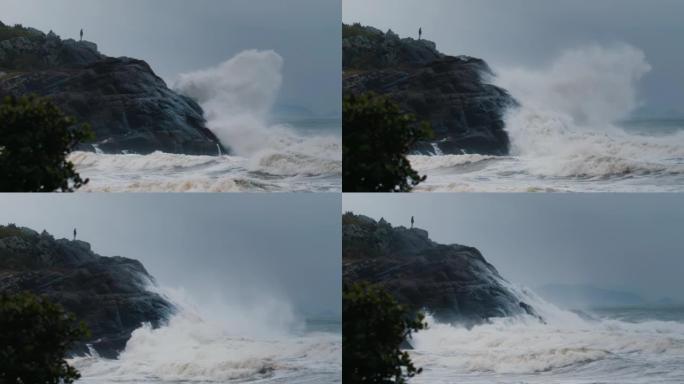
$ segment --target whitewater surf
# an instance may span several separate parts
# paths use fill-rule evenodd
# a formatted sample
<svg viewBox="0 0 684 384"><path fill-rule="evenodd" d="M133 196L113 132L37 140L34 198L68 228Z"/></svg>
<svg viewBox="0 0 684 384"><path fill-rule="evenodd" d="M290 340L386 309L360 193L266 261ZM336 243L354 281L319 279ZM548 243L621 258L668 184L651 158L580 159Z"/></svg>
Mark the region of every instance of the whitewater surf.
<svg viewBox="0 0 684 384"><path fill-rule="evenodd" d="M294 135L279 148L263 149L249 156L228 155L200 156L156 152L148 155L128 154L101 154L90 152L73 152L69 157L82 177L90 179L89 183L79 190L85 192L268 192L308 191L317 192L335 192L341 190L341 147L339 138L331 134L305 138ZM339 120L325 121L315 120L316 124L322 123L322 131L329 131L329 126Z"/></svg>
<svg viewBox="0 0 684 384"><path fill-rule="evenodd" d="M73 358L68 362L79 370L82 376L78 383L227 383L249 382L270 383L341 383L341 337L339 320L325 320L303 321L292 314L287 306L275 300L266 300L251 308L228 307L224 308L219 304L206 308L198 308L190 302L186 295L170 290L163 290L164 294L178 309L166 325L156 329L146 325L134 331L126 346L117 359L105 359L92 352L87 356Z"/></svg>
<svg viewBox="0 0 684 384"><path fill-rule="evenodd" d="M684 308L632 308L628 317L619 309L615 309L579 314L559 309L528 291L523 295L544 318L544 323L531 316L495 319L489 323L468 328L455 325L439 323L428 317L429 328L414 335L412 342L415 350L409 351L416 365L425 370L410 381L414 383L530 383L586 384L591 383L632 384L680 383L684 381Z"/></svg>
<svg viewBox="0 0 684 384"><path fill-rule="evenodd" d="M486 156L475 154L449 155L416 155L408 157L415 169L429 177L415 191L516 191L667 192L684 191L684 119L663 121L656 119L635 124L630 121L632 113L640 104L637 92L638 81L651 70L643 52L629 45L619 44L607 47L595 45L566 51L544 70L513 69L500 71L492 81L509 91L521 105L508 110L505 120L511 143L511 156Z"/></svg>
<svg viewBox="0 0 684 384"><path fill-rule="evenodd" d="M287 122L277 122L270 114L281 87L283 59L273 51L245 50L217 66L179 75L173 87L178 92L194 99L202 106L207 120L207 126L230 152L226 156L218 147L216 156L198 156L157 152L148 155L75 152L68 157L82 177L91 181L79 191L132 192L202 192L297 191L330 192L341 191L341 120L337 118L321 118L303 117Z"/></svg>

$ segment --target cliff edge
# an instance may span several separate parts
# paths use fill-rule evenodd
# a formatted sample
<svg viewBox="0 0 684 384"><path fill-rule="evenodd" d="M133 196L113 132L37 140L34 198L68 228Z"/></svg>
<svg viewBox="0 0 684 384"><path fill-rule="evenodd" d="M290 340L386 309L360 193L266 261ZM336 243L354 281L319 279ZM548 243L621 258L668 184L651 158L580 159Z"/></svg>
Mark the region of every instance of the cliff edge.
<svg viewBox="0 0 684 384"><path fill-rule="evenodd" d="M27 228L10 225L0 227L0 293L17 293L25 291L43 296L60 305L86 323L92 334L90 339L74 347L73 354L87 353L89 344L103 357L114 358L123 350L133 331L148 322L155 327L162 325L175 310L174 306L160 295L149 290L154 281L139 261L122 257L106 257L98 255L92 251L89 243L76 240L56 239L46 232L39 233Z"/></svg>
<svg viewBox="0 0 684 384"><path fill-rule="evenodd" d="M431 141L420 143L414 148L414 152L426 154L455 154L472 153L498 155L508 155L510 142L505 130L504 117L507 108L518 104L505 90L486 82L494 74L484 60L466 56L449 56L438 51L434 42L422 39L402 38L392 31L383 32L373 27L355 24L343 26L343 91L345 95L372 92L390 97L407 113L413 114L421 121L429 121L436 136Z"/></svg>
<svg viewBox="0 0 684 384"><path fill-rule="evenodd" d="M363 281L384 286L397 300L413 310L426 310L442 321L463 323L469 325L485 322L491 318L528 314L539 318L535 310L509 289L510 285L476 248L456 244L446 245L433 242L429 237L427 231L416 228L394 227L382 219L377 221L365 216L346 213L343 217L343 278L346 284Z"/></svg>
<svg viewBox="0 0 684 384"><path fill-rule="evenodd" d="M95 141L84 144L78 149L108 153L133 153L146 154L156 151L196 155L217 155L221 145L215 135L207 128L202 108L190 98L170 90L162 78L157 76L145 61L126 57L114 58L101 54L95 43L70 39L63 40L51 31L47 34L32 28L6 26L0 22L0 99L6 96L19 96L33 94L51 99L64 113L75 118L81 123L89 123L95 134Z"/></svg>

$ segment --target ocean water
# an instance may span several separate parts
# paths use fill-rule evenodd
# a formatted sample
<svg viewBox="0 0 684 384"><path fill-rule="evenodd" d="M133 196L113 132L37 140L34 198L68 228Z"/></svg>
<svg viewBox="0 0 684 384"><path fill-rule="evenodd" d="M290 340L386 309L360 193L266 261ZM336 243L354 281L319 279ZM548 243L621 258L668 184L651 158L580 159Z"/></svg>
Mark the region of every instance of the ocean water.
<svg viewBox="0 0 684 384"><path fill-rule="evenodd" d="M341 383L341 324L339 319L317 318L302 320L292 315L283 304L261 303L253 309L223 308L221 316L210 316L183 300L171 299L179 309L166 326L154 329L147 325L134 332L117 359L105 359L92 352L90 356L78 357L69 361L83 376L77 383L92 384L133 383L317 383ZM216 312L216 307L206 309Z"/></svg>
<svg viewBox="0 0 684 384"><path fill-rule="evenodd" d="M478 191L503 192L684 192L684 120L654 120L623 123L603 132L579 131L564 131L560 122L547 120L536 116L527 116L526 135L539 135L525 138L526 150L515 150L512 156L493 156L474 154L433 156L417 155L408 157L414 167L421 174L428 175L427 180L417 187L415 191Z"/></svg>
<svg viewBox="0 0 684 384"><path fill-rule="evenodd" d="M409 157L413 167L428 179L417 187L415 191L475 191L532 192L536 191L613 192L684 192L684 119L657 119L632 121L631 115L643 104L638 93L640 79L652 70L644 53L637 48L623 44L610 46L593 45L565 51L546 68L527 69L521 68L500 69L491 82L507 89L521 106L509 109L505 117L506 129L511 141L511 156L489 156L477 154L418 156Z"/></svg>
<svg viewBox="0 0 684 384"><path fill-rule="evenodd" d="M230 155L210 156L195 156L155 153L148 155L122 154L110 155L80 152L72 153L70 158L79 173L91 181L81 191L134 192L227 192L291 191L334 192L341 191L341 119L298 118L286 120L273 118L273 107L278 99L283 79L283 58L275 51L245 50L214 66L181 74L173 81L172 88L179 93L192 98L202 106L207 125L225 147L231 149Z"/></svg>
<svg viewBox="0 0 684 384"><path fill-rule="evenodd" d="M261 146L240 151L241 155L201 156L182 155L157 152L148 155L126 154L102 154L87 152L74 152L69 157L82 177L89 178L90 182L79 191L88 192L100 191L111 192L254 192L293 191L334 192L341 191L341 123L339 119L308 119L272 125L259 131L264 137L260 142Z"/></svg>
<svg viewBox="0 0 684 384"><path fill-rule="evenodd" d="M534 384L538 383L577 384L635 384L684 383L684 308L643 308L599 309L576 313L559 309L534 299L535 309L541 308L546 325L530 317L501 319L469 329L430 321L430 328L415 335L413 342L416 349L410 352L415 364L425 370L413 379L411 383L487 383Z"/></svg>

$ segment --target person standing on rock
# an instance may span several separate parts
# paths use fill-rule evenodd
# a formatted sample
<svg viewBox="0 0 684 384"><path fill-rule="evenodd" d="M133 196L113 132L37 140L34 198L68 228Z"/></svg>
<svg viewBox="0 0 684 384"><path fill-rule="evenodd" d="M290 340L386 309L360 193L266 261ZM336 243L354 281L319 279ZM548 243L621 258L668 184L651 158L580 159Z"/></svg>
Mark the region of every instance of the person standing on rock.
<svg viewBox="0 0 684 384"><path fill-rule="evenodd" d="M80 32L80 41L82 41L83 37L83 29L81 29Z"/></svg>
<svg viewBox="0 0 684 384"><path fill-rule="evenodd" d="M411 220L411 229L413 229L414 223L414 218L412 215Z"/></svg>
<svg viewBox="0 0 684 384"><path fill-rule="evenodd" d="M422 34L422 27L419 27L419 39L417 40L421 40Z"/></svg>
<svg viewBox="0 0 684 384"><path fill-rule="evenodd" d="M73 234L73 238L74 242L76 240L77 232L76 228L74 228Z"/></svg>

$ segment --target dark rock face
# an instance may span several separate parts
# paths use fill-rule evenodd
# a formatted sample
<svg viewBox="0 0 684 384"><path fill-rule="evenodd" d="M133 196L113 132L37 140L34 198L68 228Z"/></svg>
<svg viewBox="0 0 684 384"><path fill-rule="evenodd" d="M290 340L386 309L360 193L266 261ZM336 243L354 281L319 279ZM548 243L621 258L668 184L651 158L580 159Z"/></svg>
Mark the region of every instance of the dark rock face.
<svg viewBox="0 0 684 384"><path fill-rule="evenodd" d="M446 245L438 244L429 239L427 232L418 228L393 227L382 219L378 222L368 217L348 213L343 216L343 275L345 283L364 281L381 285L390 292L402 303L414 310L426 309L440 321L459 322L469 325L483 322L491 318L527 314L538 317L533 308L522 301L508 289L504 280L493 266L487 262L477 249L461 245Z"/></svg>
<svg viewBox="0 0 684 384"><path fill-rule="evenodd" d="M169 89L163 80L157 76L145 61L128 58L111 58L99 53L94 43L84 41L62 40L52 32L46 35L34 30L30 36L22 36L0 41L0 96L35 94L48 97L67 114L91 125L95 133L95 141L82 146L82 150L100 150L106 153L130 152L144 154L159 151L174 153L216 155L219 151L220 142L207 127L201 107L194 101Z"/></svg>
<svg viewBox="0 0 684 384"><path fill-rule="evenodd" d="M88 343L103 357L114 358L123 350L132 332L144 323L150 323L155 327L162 325L175 310L173 305L159 295L146 289L153 280L139 261L120 257L105 257L94 254L87 242L62 239L57 240L45 232L40 234L27 228L11 226L0 226L0 292L11 293L26 291L44 296L61 305L87 324L92 334L90 340L75 347L74 354L88 353Z"/></svg>
<svg viewBox="0 0 684 384"><path fill-rule="evenodd" d="M515 101L505 90L486 83L486 77L492 76L491 70L483 60L465 56L451 57L438 52L434 42L409 38L401 39L391 31L384 33L373 27L345 26L348 31L343 39L343 89L345 94L357 94L370 91L387 96L397 102L404 111L416 115L418 120L430 122L436 137L430 142L421 143L414 149L421 153L434 153L438 150L446 154L472 153L502 155L509 152L509 138L504 129L504 114L507 108L517 105Z"/></svg>

